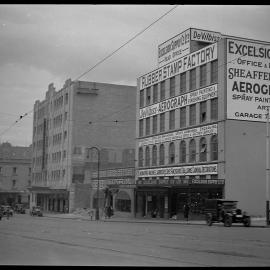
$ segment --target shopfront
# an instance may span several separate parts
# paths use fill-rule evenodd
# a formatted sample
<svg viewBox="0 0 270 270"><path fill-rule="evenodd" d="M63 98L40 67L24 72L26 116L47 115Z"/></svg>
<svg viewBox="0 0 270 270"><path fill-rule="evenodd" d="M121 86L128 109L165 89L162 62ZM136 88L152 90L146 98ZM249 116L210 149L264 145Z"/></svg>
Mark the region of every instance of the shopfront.
<svg viewBox="0 0 270 270"><path fill-rule="evenodd" d="M200 180L190 179L186 180L182 183L170 184L172 179L162 179L163 184L159 185L157 179L151 185L151 180L145 181L137 181L137 187L135 191L135 213L136 217L157 218L162 218L169 219L167 218L183 219L183 206L188 203L190 206L190 212L194 219L198 219L203 218L203 212L205 199L214 198L223 198L224 190L224 179L206 179ZM168 182L164 185L164 180ZM176 178L172 181L175 182Z"/></svg>

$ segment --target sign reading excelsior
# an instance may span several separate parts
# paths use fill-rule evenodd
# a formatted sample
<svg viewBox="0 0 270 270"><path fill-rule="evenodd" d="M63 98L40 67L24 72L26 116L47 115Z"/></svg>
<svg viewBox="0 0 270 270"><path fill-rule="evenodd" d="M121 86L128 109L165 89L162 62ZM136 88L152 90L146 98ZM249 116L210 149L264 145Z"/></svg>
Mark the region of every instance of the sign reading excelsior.
<svg viewBox="0 0 270 270"><path fill-rule="evenodd" d="M232 119L254 121L266 121L266 109L270 107L270 44L266 44L256 43L245 40L227 39L227 118Z"/></svg>

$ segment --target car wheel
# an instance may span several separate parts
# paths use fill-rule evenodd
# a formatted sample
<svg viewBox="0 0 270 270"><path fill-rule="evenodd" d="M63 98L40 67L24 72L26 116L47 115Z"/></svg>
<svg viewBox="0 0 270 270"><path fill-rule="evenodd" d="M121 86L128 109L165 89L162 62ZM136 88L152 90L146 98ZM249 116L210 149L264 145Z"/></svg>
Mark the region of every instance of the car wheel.
<svg viewBox="0 0 270 270"><path fill-rule="evenodd" d="M207 214L206 217L206 222L208 226L211 226L213 222L212 219L212 215L211 214Z"/></svg>
<svg viewBox="0 0 270 270"><path fill-rule="evenodd" d="M232 217L227 215L226 217L225 215L224 226L226 227L230 227L232 224Z"/></svg>
<svg viewBox="0 0 270 270"><path fill-rule="evenodd" d="M243 221L245 227L250 227L251 221L250 217L245 217Z"/></svg>

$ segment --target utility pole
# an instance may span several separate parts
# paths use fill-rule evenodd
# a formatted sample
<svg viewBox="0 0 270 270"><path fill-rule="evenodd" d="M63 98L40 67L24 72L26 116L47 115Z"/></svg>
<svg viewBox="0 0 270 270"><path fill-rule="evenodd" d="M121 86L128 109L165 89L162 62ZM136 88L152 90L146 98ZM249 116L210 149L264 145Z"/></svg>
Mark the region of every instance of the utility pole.
<svg viewBox="0 0 270 270"><path fill-rule="evenodd" d="M266 226L268 226L270 225L269 216L269 175L270 171L269 164L269 108L267 108L267 113L266 118L267 116L266 127Z"/></svg>

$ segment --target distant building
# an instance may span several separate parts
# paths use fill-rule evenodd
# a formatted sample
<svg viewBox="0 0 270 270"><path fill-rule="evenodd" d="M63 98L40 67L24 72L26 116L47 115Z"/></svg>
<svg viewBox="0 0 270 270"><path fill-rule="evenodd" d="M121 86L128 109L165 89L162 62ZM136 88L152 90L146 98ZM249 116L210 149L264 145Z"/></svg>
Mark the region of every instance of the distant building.
<svg viewBox="0 0 270 270"><path fill-rule="evenodd" d="M192 214L199 214L203 212L205 198L221 198L239 200L239 206L252 215L265 215L266 187L265 181L266 165L266 109L270 107L270 77L269 73L270 61L270 43L244 38L230 36L207 30L191 28L158 45L157 67L138 79L137 93L136 128L136 216L149 216L157 208L161 217L183 216L183 205L190 202Z"/></svg>
<svg viewBox="0 0 270 270"><path fill-rule="evenodd" d="M92 167L96 171L95 161L90 161L89 156L98 154L90 147L97 147L101 153L100 171L107 167L110 163L125 164L125 157L122 158L122 152L128 151L135 148L135 121L136 87L132 86L90 82L84 81L75 81L67 80L62 89L56 91L53 84L49 85L45 100L35 102L34 108L33 131L33 147L32 169L31 205L38 204L48 211L62 212L67 211L71 212L78 208L90 207L93 203L96 190L89 176ZM129 163L123 166L130 166Z"/></svg>
<svg viewBox="0 0 270 270"><path fill-rule="evenodd" d="M28 189L31 183L31 147L12 146L10 143L6 142L0 145L0 205L6 204L13 205L17 203L22 203L26 205L24 206L29 206L29 194Z"/></svg>

